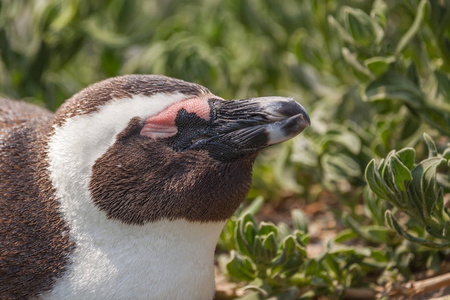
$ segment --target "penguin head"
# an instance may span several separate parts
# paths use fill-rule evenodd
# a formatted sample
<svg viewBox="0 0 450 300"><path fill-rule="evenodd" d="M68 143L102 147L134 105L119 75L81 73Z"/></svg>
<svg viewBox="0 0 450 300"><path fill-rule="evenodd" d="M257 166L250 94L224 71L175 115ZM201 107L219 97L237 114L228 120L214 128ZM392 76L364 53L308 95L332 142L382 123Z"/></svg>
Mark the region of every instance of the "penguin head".
<svg viewBox="0 0 450 300"><path fill-rule="evenodd" d="M53 181L60 190L60 194L77 192L86 197L109 218L131 225L139 225L164 219L183 219L196 222L210 222L223 221L230 217L244 199L250 187L252 164L261 149L294 137L311 123L303 107L292 99L280 97L268 97L228 101L214 95L203 86L167 77L151 75L127 75L106 80L85 89L67 101L57 112L55 116L48 154Z"/></svg>

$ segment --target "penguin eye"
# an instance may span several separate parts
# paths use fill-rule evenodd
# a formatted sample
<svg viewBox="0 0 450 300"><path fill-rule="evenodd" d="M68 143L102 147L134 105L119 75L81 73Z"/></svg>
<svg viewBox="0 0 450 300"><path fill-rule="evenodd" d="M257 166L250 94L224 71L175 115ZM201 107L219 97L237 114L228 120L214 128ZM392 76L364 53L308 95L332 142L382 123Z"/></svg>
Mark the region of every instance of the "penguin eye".
<svg viewBox="0 0 450 300"><path fill-rule="evenodd" d="M163 122L166 120L155 120L149 119L151 120L146 120L145 123L144 127L141 129L140 134L154 139L163 138L167 138L173 136L178 132L177 128L175 124L170 124L173 122Z"/></svg>
<svg viewBox="0 0 450 300"><path fill-rule="evenodd" d="M209 120L211 108L204 97L197 98L193 98L176 103L170 106L156 115L148 117L145 121L144 127L141 129L140 134L154 139L167 138L173 137L177 134L180 127L180 114L182 112L196 115L199 118L203 119L205 122Z"/></svg>

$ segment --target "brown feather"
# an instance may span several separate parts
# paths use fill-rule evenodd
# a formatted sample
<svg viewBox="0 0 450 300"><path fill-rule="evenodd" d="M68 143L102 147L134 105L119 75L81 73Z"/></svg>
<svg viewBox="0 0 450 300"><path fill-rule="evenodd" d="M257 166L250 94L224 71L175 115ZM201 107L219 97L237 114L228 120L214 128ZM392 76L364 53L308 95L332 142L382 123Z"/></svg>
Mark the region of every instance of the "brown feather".
<svg viewBox="0 0 450 300"><path fill-rule="evenodd" d="M46 171L47 166L44 148L46 144L47 137L46 132L50 132L51 113L41 108L21 102L0 99L0 124L4 133L0 137L0 299L28 299L36 296L40 293L50 289L57 278L61 277L66 267L69 253L73 250L73 245L70 241L67 227L58 211L58 203L54 197L54 192L48 175Z"/></svg>

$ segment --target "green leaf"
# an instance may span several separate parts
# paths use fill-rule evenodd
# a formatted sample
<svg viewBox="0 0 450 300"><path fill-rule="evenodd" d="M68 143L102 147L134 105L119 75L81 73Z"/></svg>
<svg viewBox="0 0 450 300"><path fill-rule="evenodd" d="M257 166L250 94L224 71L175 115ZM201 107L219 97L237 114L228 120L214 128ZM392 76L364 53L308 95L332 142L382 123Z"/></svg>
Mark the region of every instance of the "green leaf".
<svg viewBox="0 0 450 300"><path fill-rule="evenodd" d="M404 148L397 152L396 151L396 155L406 167L410 170L412 170L415 164L415 152L414 148L411 148L407 147L409 148Z"/></svg>
<svg viewBox="0 0 450 300"><path fill-rule="evenodd" d="M437 157L433 157L425 160L416 165L416 166L412 171L413 180L411 184L411 199L416 206L421 218L420 220L425 224L430 225L431 220L430 215L433 207L440 196L436 183L436 168L446 160Z"/></svg>
<svg viewBox="0 0 450 300"><path fill-rule="evenodd" d="M364 61L364 65L373 73L378 76L382 75L384 73L388 70L390 65L396 61L396 60L395 56L381 57L383 56L378 56L376 57L372 57Z"/></svg>
<svg viewBox="0 0 450 300"><path fill-rule="evenodd" d="M305 248L309 241L309 235L299 230L294 230L293 235L295 236L296 240L296 242L301 246L300 248L300 252L303 254L301 255L306 255Z"/></svg>
<svg viewBox="0 0 450 300"><path fill-rule="evenodd" d="M375 80L366 88L365 95L365 99L368 101L391 100L399 100L410 105L414 108L419 109L423 107L424 99L424 95L416 85L403 75L393 72L388 72L381 77Z"/></svg>
<svg viewBox="0 0 450 300"><path fill-rule="evenodd" d="M406 190L408 186L412 179L411 173L407 166L406 166L394 155L390 157L390 162L389 166L391 169L394 176L394 181L397 186L402 192L406 192Z"/></svg>
<svg viewBox="0 0 450 300"><path fill-rule="evenodd" d="M260 278L257 278L251 282L246 286L241 289L244 291L256 291L259 295L255 298L257 299L261 299L261 298L265 299L269 294L270 290L271 292L271 287L267 284L266 280L264 280ZM253 299L253 298L247 299L249 298L244 298L248 300Z"/></svg>
<svg viewBox="0 0 450 300"><path fill-rule="evenodd" d="M386 228L387 227L381 226L372 225L364 227L364 230L369 237L373 240L377 241L379 243L383 243L390 242L386 239L388 239L388 232Z"/></svg>
<svg viewBox="0 0 450 300"><path fill-rule="evenodd" d="M437 271L441 268L441 260L438 253L432 252L431 252L428 257L426 264L427 268L432 270Z"/></svg>
<svg viewBox="0 0 450 300"><path fill-rule="evenodd" d="M265 299L263 295L259 291L255 291L253 292L247 293L243 296L238 299L240 300L263 300Z"/></svg>
<svg viewBox="0 0 450 300"><path fill-rule="evenodd" d="M261 222L259 226L259 235L264 236L266 236L270 234L274 234L274 237L277 238L278 236L278 229L275 225L271 223Z"/></svg>
<svg viewBox="0 0 450 300"><path fill-rule="evenodd" d="M272 293L273 297L273 299L282 300L300 300L298 296L299 294L299 288L294 286L286 289L284 289L281 291L276 292Z"/></svg>
<svg viewBox="0 0 450 300"><path fill-rule="evenodd" d="M345 229L340 231L334 241L338 243L342 243L355 238L359 236L352 230L350 229Z"/></svg>
<svg viewBox="0 0 450 300"><path fill-rule="evenodd" d="M380 175L377 168L376 163L374 159L372 159L369 163L366 168L365 177L368 184L371 190L379 197L385 200L388 200L390 192L389 191L385 185L383 180Z"/></svg>
<svg viewBox="0 0 450 300"><path fill-rule="evenodd" d="M357 177L361 175L361 169L359 165L353 158L348 155L343 154L339 153L333 155L326 153L322 157L321 161L322 167L326 173L326 176L328 179L337 181L351 177Z"/></svg>
<svg viewBox="0 0 450 300"><path fill-rule="evenodd" d="M382 38L384 34L383 30L376 21L371 18L363 11L359 9L346 6L345 5L342 9L344 25L345 28L350 35L357 43L362 45L367 46L372 43L378 43Z"/></svg>
<svg viewBox="0 0 450 300"><path fill-rule="evenodd" d="M425 200L427 212L431 214L435 210L435 206L443 196L442 188L438 187L436 179L437 169L440 164L445 162L445 160L441 158L429 158L423 162L425 169L421 179L422 195L422 199ZM430 164L425 164L426 161ZM433 160L429 162L429 160Z"/></svg>
<svg viewBox="0 0 450 300"><path fill-rule="evenodd" d="M268 260L271 260L276 256L278 248L278 244L277 239L274 233L272 231L271 233L262 239L263 246L267 253Z"/></svg>
<svg viewBox="0 0 450 300"><path fill-rule="evenodd" d="M303 233L307 233L308 231L308 221L305 215L300 210L296 209L295 209L291 211L291 216L293 224L294 229L296 229L302 231Z"/></svg>
<svg viewBox="0 0 450 300"><path fill-rule="evenodd" d="M450 247L450 243L436 243L432 241L425 239L420 238L413 236L404 230L398 223L393 216L391 212L392 211L387 210L385 216L386 220L389 226L401 236L406 239L412 242L417 243L430 248L437 249L444 249L448 247Z"/></svg>
<svg viewBox="0 0 450 300"><path fill-rule="evenodd" d="M259 196L253 200L250 205L245 208L241 213L241 215L246 215L248 214L255 215L259 212L262 207L264 203L264 197L260 196Z"/></svg>
<svg viewBox="0 0 450 300"><path fill-rule="evenodd" d="M307 276L313 276L317 274L317 273L321 268L320 264L314 259L310 259L305 261L305 268L304 268L306 277Z"/></svg>
<svg viewBox="0 0 450 300"><path fill-rule="evenodd" d="M238 280L249 281L255 279L255 269L252 263L247 257L239 255L235 251L231 251L231 260L226 266L229 275Z"/></svg>
<svg viewBox="0 0 450 300"><path fill-rule="evenodd" d="M86 33L93 39L97 41L97 42L106 46L119 48L129 45L131 41L129 36L125 36L113 31L108 30L101 26L99 19L89 19L83 23L83 28Z"/></svg>
<svg viewBox="0 0 450 300"><path fill-rule="evenodd" d="M79 1L77 1L71 0L66 2L62 9L57 16L52 22L50 26L51 30L56 31L60 31L66 27L70 25L69 24L75 20L79 6Z"/></svg>
<svg viewBox="0 0 450 300"><path fill-rule="evenodd" d="M391 167L391 158L394 154L395 156L395 151L393 149L388 155L385 160L385 164L382 169L381 176L383 180L386 187L388 187L389 191L390 191L389 198L388 200L396 205L402 207L403 200L404 196L398 187L395 181L395 176L394 171Z"/></svg>
<svg viewBox="0 0 450 300"><path fill-rule="evenodd" d="M418 6L417 13L412 25L410 26L408 30L401 38L395 50L396 55L400 54L404 49L410 42L412 38L416 35L419 30L424 22L426 18L427 0L421 0Z"/></svg>
<svg viewBox="0 0 450 300"><path fill-rule="evenodd" d="M450 161L450 145L448 145L448 147L444 150L443 154L443 158Z"/></svg>
<svg viewBox="0 0 450 300"><path fill-rule="evenodd" d="M117 75L121 66L122 62L112 49L105 49L102 53L100 63L101 63L101 67L104 73L111 77Z"/></svg>
<svg viewBox="0 0 450 300"><path fill-rule="evenodd" d="M429 158L437 156L438 151L437 150L436 146L432 138L426 133L425 134L424 132L423 137L427 145L428 149L428 156Z"/></svg>
<svg viewBox="0 0 450 300"><path fill-rule="evenodd" d="M335 259L335 255L329 254L330 255L326 255L324 261L326 265L333 274L334 272L334 277L340 277L341 273L341 269L339 265L336 261Z"/></svg>
<svg viewBox="0 0 450 300"><path fill-rule="evenodd" d="M258 233L256 224L253 222L249 222L245 223L244 231L245 235L246 243L250 244L248 245L252 245L254 244L254 240L257 236Z"/></svg>
<svg viewBox="0 0 450 300"><path fill-rule="evenodd" d="M424 121L425 121L433 127L437 129L441 132L447 135L450 135L450 112L446 111L441 108L436 108L429 106L425 106L419 112Z"/></svg>
<svg viewBox="0 0 450 300"><path fill-rule="evenodd" d="M218 243L218 247L222 250L229 251L233 249L236 249L235 238L234 240L236 221L236 217L232 216L226 223L221 233Z"/></svg>
<svg viewBox="0 0 450 300"><path fill-rule="evenodd" d="M363 79L368 78L374 78L373 74L372 74L368 68L359 62L357 56L353 53L347 48L343 47L341 50L342 55L347 64L352 68L356 75L362 75Z"/></svg>
<svg viewBox="0 0 450 300"><path fill-rule="evenodd" d="M438 82L438 87L439 91L444 97L444 99L450 99L450 78L448 77L449 75L444 73L437 70L435 70L434 73L435 77Z"/></svg>
<svg viewBox="0 0 450 300"><path fill-rule="evenodd" d="M285 252L287 257L295 252L296 246L295 240L293 236L288 236L287 239L286 237L282 243L282 247L284 254Z"/></svg>
<svg viewBox="0 0 450 300"><path fill-rule="evenodd" d="M265 297L267 297L271 291L272 289L270 285L268 285L267 281L264 279L259 278L255 278L252 282L248 282L250 283L245 287L244 286L243 290L252 289L257 291L263 295Z"/></svg>
<svg viewBox="0 0 450 300"><path fill-rule="evenodd" d="M343 217L344 223L359 236L365 240L374 243L385 243L387 234L384 228L379 226L369 226L363 227L347 214L346 213Z"/></svg>
<svg viewBox="0 0 450 300"><path fill-rule="evenodd" d="M361 138L355 133L350 131L346 128L344 126L334 125L331 130L328 130L325 135L321 136L321 142L324 148L330 147L328 146L333 145L341 145L353 154L358 155L361 150Z"/></svg>
<svg viewBox="0 0 450 300"><path fill-rule="evenodd" d="M385 27L386 23L386 13L388 9L387 5L384 0L375 0L373 3L371 12L370 13L371 18L377 21L380 25L380 26Z"/></svg>
<svg viewBox="0 0 450 300"><path fill-rule="evenodd" d="M346 30L332 15L328 15L327 20L330 25L330 27L336 29L336 30L342 39L349 43L354 44L355 42L353 38Z"/></svg>
<svg viewBox="0 0 450 300"><path fill-rule="evenodd" d="M258 229L255 220L251 214L247 214L238 218L235 229L235 236L234 236L237 248L240 252L252 258L252 253L251 253L254 241L254 238L257 233Z"/></svg>
<svg viewBox="0 0 450 300"><path fill-rule="evenodd" d="M286 277L289 277L298 272L300 267L303 263L306 256L306 251L303 246L297 243L296 238L292 235L288 235L282 242L278 252L280 254L272 261L274 265L279 265L273 269L273 276L277 276L282 274Z"/></svg>
<svg viewBox="0 0 450 300"><path fill-rule="evenodd" d="M367 185L364 189L363 196L365 204L365 210L367 215L372 218L372 219L376 225L381 225L385 224L384 219L384 213L386 209L385 200L379 197L371 191L370 187Z"/></svg>
<svg viewBox="0 0 450 300"><path fill-rule="evenodd" d="M263 246L262 237L258 235L256 237L255 235L251 254L252 252L252 258L253 262L257 265L257 268L259 267L258 265L264 265L270 261L268 253Z"/></svg>
<svg viewBox="0 0 450 300"><path fill-rule="evenodd" d="M389 260L389 258L387 256L386 251L383 250L371 249L371 253L370 256L375 260L379 262L388 262Z"/></svg>

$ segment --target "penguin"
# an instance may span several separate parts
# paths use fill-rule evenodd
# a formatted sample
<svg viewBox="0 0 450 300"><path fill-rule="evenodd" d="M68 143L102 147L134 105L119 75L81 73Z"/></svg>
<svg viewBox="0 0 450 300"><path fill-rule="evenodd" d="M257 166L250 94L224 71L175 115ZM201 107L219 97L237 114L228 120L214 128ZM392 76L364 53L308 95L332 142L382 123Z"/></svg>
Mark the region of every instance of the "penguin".
<svg viewBox="0 0 450 300"><path fill-rule="evenodd" d="M245 199L252 180L252 165L259 152L265 147L291 139L311 124L304 108L291 98L266 97L237 100L223 100L201 85L159 75L125 75L95 83L70 98L53 114L42 108L12 100L0 99L0 299L212 299L215 291L214 272L214 253L216 244L225 222Z"/></svg>

